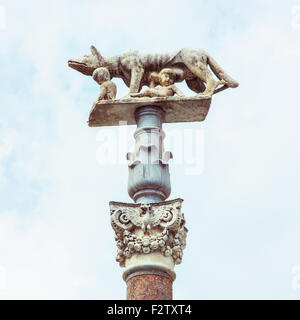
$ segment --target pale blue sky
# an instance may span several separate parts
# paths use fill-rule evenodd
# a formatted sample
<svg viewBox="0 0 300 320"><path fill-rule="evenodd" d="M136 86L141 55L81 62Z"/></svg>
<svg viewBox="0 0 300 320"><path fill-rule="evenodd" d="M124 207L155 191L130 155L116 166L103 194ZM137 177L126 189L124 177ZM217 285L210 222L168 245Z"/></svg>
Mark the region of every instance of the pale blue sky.
<svg viewBox="0 0 300 320"><path fill-rule="evenodd" d="M109 223L108 201L130 201L127 192L127 164L101 165L97 162L97 152L102 149L99 138L107 129L89 128L86 123L91 106L99 91L97 83L67 67L67 59L88 53L90 45L94 44L104 56L116 55L130 49L152 52L174 50L189 46L202 48L211 53L230 75L240 82L240 87L215 95L206 121L202 123L165 125L164 130L202 129L204 133L204 172L200 175L186 175L188 164L170 163L172 190L170 199L181 197L189 231L182 265L176 267L177 278L174 284L174 299L300 299L300 291L293 268L300 265L299 144L299 95L300 19L296 18L300 1L254 1L73 1L0 1L1 12L5 14L5 26L0 22L0 100L1 106L0 129L0 280L5 278L5 284L0 285L0 298L77 299L125 299L125 284L122 279L122 270L114 260L116 252L113 233ZM117 80L119 96L125 95L128 89ZM187 95L192 93L181 86Z"/></svg>

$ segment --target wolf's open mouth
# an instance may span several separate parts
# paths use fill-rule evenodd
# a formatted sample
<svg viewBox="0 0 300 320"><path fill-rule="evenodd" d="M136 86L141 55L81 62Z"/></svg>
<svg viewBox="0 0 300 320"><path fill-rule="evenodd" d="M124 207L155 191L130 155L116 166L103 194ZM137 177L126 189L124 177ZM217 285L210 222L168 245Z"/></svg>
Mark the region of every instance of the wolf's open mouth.
<svg viewBox="0 0 300 320"><path fill-rule="evenodd" d="M87 67L89 66L85 63L77 60L69 59L68 62L68 66L86 75L92 75L93 72L95 68Z"/></svg>
<svg viewBox="0 0 300 320"><path fill-rule="evenodd" d="M87 63L85 63L78 61L70 59L68 60L68 64L71 68L72 67L76 65L88 66L85 64Z"/></svg>

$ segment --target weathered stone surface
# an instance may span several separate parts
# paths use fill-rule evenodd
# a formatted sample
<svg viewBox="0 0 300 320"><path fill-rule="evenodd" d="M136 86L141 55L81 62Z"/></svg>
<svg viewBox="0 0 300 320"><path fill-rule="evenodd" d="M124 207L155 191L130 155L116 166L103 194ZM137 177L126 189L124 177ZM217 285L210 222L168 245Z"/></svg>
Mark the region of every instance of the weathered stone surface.
<svg viewBox="0 0 300 320"><path fill-rule="evenodd" d="M150 86L151 80L151 74L154 72L159 72L163 69L167 68L172 69L176 76L175 82L179 82L185 80L188 86L197 93L212 94L230 87L234 88L238 86L237 82L229 76L209 54L200 48L184 48L178 51L169 53L147 54L140 53L137 51L131 51L112 57L104 58L94 46L91 46L91 54L85 55L81 58L75 59L69 59L68 64L70 67L86 75L92 75L95 69L100 68L107 68L111 76L121 78L130 89L130 93L135 93L139 92L143 85ZM212 72L216 75L219 80L214 79ZM217 89L218 85L223 85L223 87Z"/></svg>
<svg viewBox="0 0 300 320"><path fill-rule="evenodd" d="M70 67L86 75L92 76L101 86L100 94L90 113L88 123L90 127L103 126L117 126L122 122L129 125L137 124L138 128L135 133L136 143L134 151L126 155L129 162L129 179L128 188L129 194L136 204L129 204L110 201L111 223L114 230L118 249L117 261L125 268L123 276L127 284L127 298L139 300L165 300L172 299L172 282L175 278L174 265L181 263L187 230L181 208L182 199L161 202L169 196L171 190L168 166L168 161L171 157L171 152L164 152L162 123L193 122L205 120L210 107L212 95L228 88L236 88L239 84L230 77L208 53L198 48L185 48L172 53L150 54L143 54L136 51L131 51L112 57L104 58L95 47L91 45L91 53L78 59L70 59L68 63ZM130 89L127 98L116 100L117 86L110 80L115 77L121 78ZM192 97L184 97L182 92L173 83L182 82L199 95ZM150 88L140 92L144 85Z"/></svg>
<svg viewBox="0 0 300 320"><path fill-rule="evenodd" d="M168 68L164 68L166 69L162 69L159 73L153 72L153 76L150 78L153 79L149 84L150 88L147 89L142 92L138 93L131 93L130 96L133 97L165 97L172 96L176 94L180 96L184 96L180 89L177 88L174 84L174 83L176 79L176 73L174 69ZM154 87L159 84L162 87L156 88Z"/></svg>
<svg viewBox="0 0 300 320"><path fill-rule="evenodd" d="M116 202L110 202L111 224L116 234L116 242L118 249L117 260L123 268L126 266L126 260L130 259L136 255L145 255L156 252L160 253L163 257L171 257L174 264L180 264L182 260L183 250L186 245L186 239L187 229L185 226L185 221L184 216L181 212L182 199L175 199L175 200L156 203L131 204Z"/></svg>
<svg viewBox="0 0 300 320"><path fill-rule="evenodd" d="M136 124L135 111L138 107L145 106L159 106L164 110L165 114L164 122L168 123L183 122L196 122L205 120L207 114L211 103L211 95L205 96L183 97L170 97L138 98L127 98L116 100L103 100L95 103L90 113L88 123L90 127L105 126L118 126L120 121L126 121L128 125Z"/></svg>
<svg viewBox="0 0 300 320"><path fill-rule="evenodd" d="M135 253L130 257L126 259L125 263L125 267L123 273L123 279L126 281L130 275L139 271L149 271L157 270L167 274L172 280L176 280L176 274L174 270L174 266L175 266L173 257L164 255L161 251L156 251L145 254L144 252Z"/></svg>
<svg viewBox="0 0 300 320"><path fill-rule="evenodd" d="M100 93L98 97L97 101L104 100L115 99L116 97L117 89L115 84L111 81L110 82L111 77L109 71L105 68L98 68L93 72L92 76L95 81L100 85Z"/></svg>
<svg viewBox="0 0 300 320"><path fill-rule="evenodd" d="M143 272L139 273L137 272L130 277L126 282L127 286L127 300L172 300L172 280L166 275L152 273L146 274Z"/></svg>

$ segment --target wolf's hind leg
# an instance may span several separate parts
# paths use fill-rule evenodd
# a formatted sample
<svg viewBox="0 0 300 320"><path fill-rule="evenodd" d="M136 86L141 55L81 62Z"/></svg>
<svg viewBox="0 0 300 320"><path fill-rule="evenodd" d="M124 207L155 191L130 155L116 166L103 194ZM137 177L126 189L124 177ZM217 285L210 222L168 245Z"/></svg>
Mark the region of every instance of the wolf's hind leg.
<svg viewBox="0 0 300 320"><path fill-rule="evenodd" d="M141 81L144 74L144 70L142 67L138 66L137 66L133 68L131 72L130 92L131 93L138 93L139 91Z"/></svg>
<svg viewBox="0 0 300 320"><path fill-rule="evenodd" d="M189 66L190 71L206 84L206 88L203 93L198 94L201 95L208 95L208 94L212 95L214 91L217 87L220 84L214 79L212 74L205 63L201 62L197 62L197 63L190 65Z"/></svg>

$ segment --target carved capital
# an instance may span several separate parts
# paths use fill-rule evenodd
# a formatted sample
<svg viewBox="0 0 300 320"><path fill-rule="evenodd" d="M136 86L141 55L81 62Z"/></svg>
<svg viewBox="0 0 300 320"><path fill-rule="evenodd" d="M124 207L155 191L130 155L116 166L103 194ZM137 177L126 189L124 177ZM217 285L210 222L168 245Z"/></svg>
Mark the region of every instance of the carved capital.
<svg viewBox="0 0 300 320"><path fill-rule="evenodd" d="M136 254L147 254L155 252L159 252L166 257L172 257L175 264L180 264L182 260L183 250L186 245L186 234L188 230L185 226L185 221L184 216L181 212L182 199L175 199L175 200L156 203L130 204L118 202L110 202L111 224L116 234L115 238L118 249L117 257L116 259L119 263L121 267L125 267L125 260L130 258Z"/></svg>

